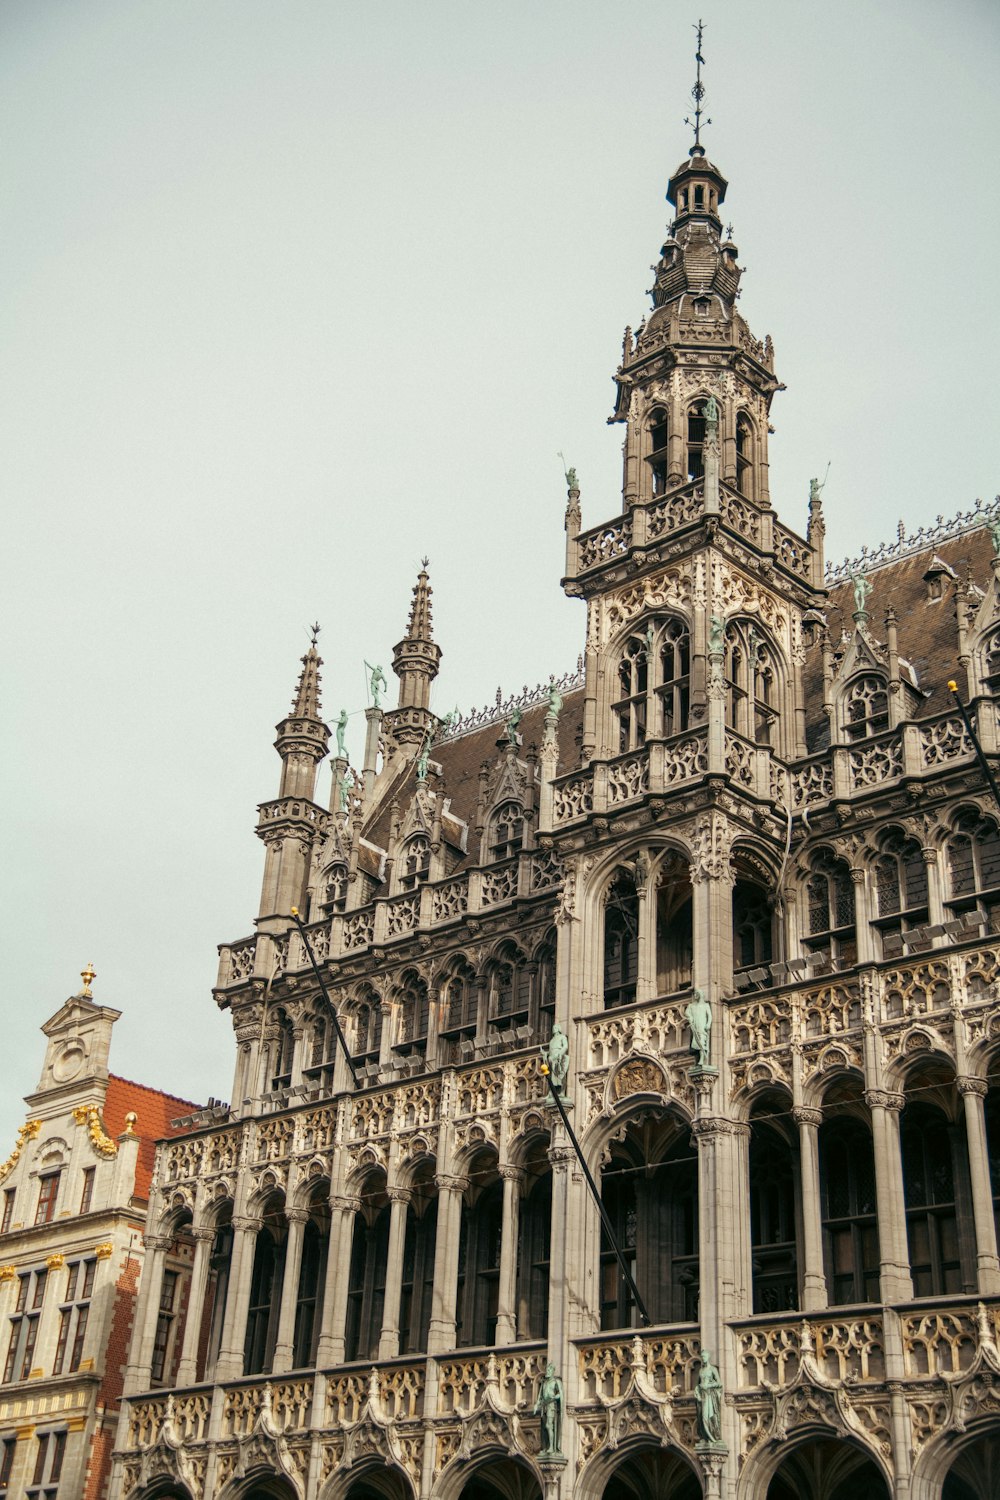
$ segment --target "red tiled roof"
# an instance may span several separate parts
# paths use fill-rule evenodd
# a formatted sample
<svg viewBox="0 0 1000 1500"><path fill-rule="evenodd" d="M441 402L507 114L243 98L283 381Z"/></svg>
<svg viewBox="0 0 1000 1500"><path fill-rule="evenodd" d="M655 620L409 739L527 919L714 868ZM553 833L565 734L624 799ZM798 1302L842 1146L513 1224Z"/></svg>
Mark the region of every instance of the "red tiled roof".
<svg viewBox="0 0 1000 1500"><path fill-rule="evenodd" d="M189 1114L202 1106L110 1073L103 1114L105 1128L110 1138L115 1139L124 1131L126 1114L133 1111L136 1116L135 1130L140 1142L137 1161L134 1193L139 1199L148 1200L154 1161L155 1143L158 1139L184 1133L172 1127L170 1121L180 1115Z"/></svg>

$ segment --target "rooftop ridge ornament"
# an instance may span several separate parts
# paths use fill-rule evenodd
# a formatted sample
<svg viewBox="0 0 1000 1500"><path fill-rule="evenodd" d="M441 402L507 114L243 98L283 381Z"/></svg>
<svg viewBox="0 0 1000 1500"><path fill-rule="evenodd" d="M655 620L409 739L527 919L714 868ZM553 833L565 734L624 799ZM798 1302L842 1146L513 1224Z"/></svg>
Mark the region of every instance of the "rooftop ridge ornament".
<svg viewBox="0 0 1000 1500"><path fill-rule="evenodd" d="M858 557L846 559L838 564L828 563L825 572L824 586L828 589L848 581L854 572L863 571L867 574L873 570L890 564L989 524L994 520L1000 520L1000 494L990 503L977 498L974 506L966 512L959 511L953 518L947 520L940 514L933 523L907 536L904 524L900 521L895 541L881 543L873 549L863 546Z"/></svg>
<svg viewBox="0 0 1000 1500"><path fill-rule="evenodd" d="M712 123L710 117L702 118L702 104L706 90L701 81L701 69L705 62L702 52L702 43L704 24L701 18L693 27L697 34L697 41L695 57L696 63L696 79L691 91L691 97L694 102L694 117L686 116L684 123L692 127L694 131L694 145L689 154L702 154L703 150L700 139L701 124L708 125Z"/></svg>

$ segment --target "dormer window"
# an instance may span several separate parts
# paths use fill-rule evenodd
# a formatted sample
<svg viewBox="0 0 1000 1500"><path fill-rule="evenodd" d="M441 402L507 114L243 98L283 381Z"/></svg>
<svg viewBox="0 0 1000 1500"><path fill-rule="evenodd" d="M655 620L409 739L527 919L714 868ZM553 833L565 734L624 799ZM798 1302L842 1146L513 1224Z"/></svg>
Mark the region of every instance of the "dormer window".
<svg viewBox="0 0 1000 1500"><path fill-rule="evenodd" d="M405 846L402 858L402 871L399 882L401 890L413 890L428 879L430 864L430 848L428 839L423 835L416 835L409 840Z"/></svg>
<svg viewBox="0 0 1000 1500"><path fill-rule="evenodd" d="M331 915L344 912L346 908L348 880L346 866L342 864L334 864L327 872L324 884L324 892L322 905L324 913Z"/></svg>
<svg viewBox="0 0 1000 1500"><path fill-rule="evenodd" d="M694 206L696 211L704 208L704 187L698 184L694 189Z"/></svg>
<svg viewBox="0 0 1000 1500"><path fill-rule="evenodd" d="M500 805L491 821L488 845L488 858L490 863L499 862L513 857L521 850L523 842L523 814L520 805L513 802Z"/></svg>
<svg viewBox="0 0 1000 1500"><path fill-rule="evenodd" d="M885 681L881 678L873 675L859 678L848 689L845 707L845 734L848 741L857 742L882 733L889 728L888 699Z"/></svg>
<svg viewBox="0 0 1000 1500"><path fill-rule="evenodd" d="M705 298L699 298L694 301L694 310L696 317L705 318L709 316L711 305L709 299Z"/></svg>

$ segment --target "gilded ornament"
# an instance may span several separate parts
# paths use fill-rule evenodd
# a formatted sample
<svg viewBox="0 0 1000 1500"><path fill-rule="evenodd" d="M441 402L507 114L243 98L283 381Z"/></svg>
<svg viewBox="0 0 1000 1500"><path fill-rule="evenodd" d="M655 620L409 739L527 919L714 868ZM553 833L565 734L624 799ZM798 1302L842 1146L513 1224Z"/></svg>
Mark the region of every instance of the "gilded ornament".
<svg viewBox="0 0 1000 1500"><path fill-rule="evenodd" d="M48 1271L57 1271L63 1268L65 1264L65 1258L63 1254L59 1253L55 1253L47 1258L45 1263Z"/></svg>
<svg viewBox="0 0 1000 1500"><path fill-rule="evenodd" d="M95 1106L90 1106L79 1106L73 1109L73 1120L79 1125L86 1125L92 1145L99 1154L107 1158L115 1157L119 1147L106 1133L99 1109Z"/></svg>
<svg viewBox="0 0 1000 1500"><path fill-rule="evenodd" d="M105 1242L95 1247L95 1256L98 1261L110 1259L114 1252L114 1247L112 1242Z"/></svg>
<svg viewBox="0 0 1000 1500"><path fill-rule="evenodd" d="M86 998L91 998L91 984L97 976L92 961L86 965L85 969L81 972L80 976L83 981L83 986L82 995Z"/></svg>
<svg viewBox="0 0 1000 1500"><path fill-rule="evenodd" d="M29 1120L18 1129L16 1144L8 1158L0 1167L0 1181L4 1180L17 1162L26 1143L37 1136L41 1127L41 1120Z"/></svg>

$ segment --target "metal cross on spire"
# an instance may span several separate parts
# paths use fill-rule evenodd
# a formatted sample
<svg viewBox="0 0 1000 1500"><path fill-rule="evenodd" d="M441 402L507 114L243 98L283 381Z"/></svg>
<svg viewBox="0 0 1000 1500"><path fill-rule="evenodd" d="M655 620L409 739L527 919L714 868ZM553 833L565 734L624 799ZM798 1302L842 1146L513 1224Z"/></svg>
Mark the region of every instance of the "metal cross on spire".
<svg viewBox="0 0 1000 1500"><path fill-rule="evenodd" d="M705 88L701 81L701 69L704 63L702 52L702 43L704 24L701 19L693 26L697 33L696 58L696 80L690 94L695 105L693 119L691 116L685 117L685 124L692 126L694 133L694 142L696 147L700 147L700 131L703 125L712 124L711 119L707 117L702 121L702 102L705 95Z"/></svg>

